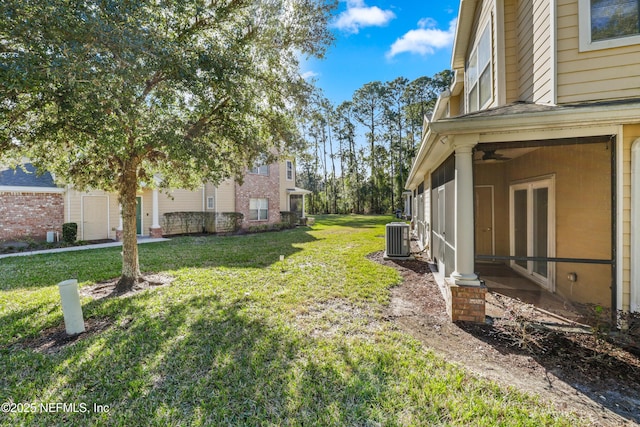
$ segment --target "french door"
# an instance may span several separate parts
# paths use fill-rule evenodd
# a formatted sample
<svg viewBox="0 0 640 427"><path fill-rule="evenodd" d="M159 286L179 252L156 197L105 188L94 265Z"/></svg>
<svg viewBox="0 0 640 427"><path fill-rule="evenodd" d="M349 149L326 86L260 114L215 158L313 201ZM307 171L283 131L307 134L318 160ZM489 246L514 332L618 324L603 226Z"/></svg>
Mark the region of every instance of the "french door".
<svg viewBox="0 0 640 427"><path fill-rule="evenodd" d="M517 183L510 186L510 255L517 257L555 257L555 189L553 176L541 179ZM550 291L555 291L555 264L544 260L520 260L511 260L511 268L534 281Z"/></svg>

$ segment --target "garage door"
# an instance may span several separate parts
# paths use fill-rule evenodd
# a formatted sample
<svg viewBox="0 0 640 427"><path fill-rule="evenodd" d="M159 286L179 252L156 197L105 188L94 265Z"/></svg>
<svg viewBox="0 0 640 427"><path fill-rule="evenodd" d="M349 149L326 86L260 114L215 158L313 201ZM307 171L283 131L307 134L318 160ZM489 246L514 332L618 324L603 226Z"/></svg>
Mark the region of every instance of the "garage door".
<svg viewBox="0 0 640 427"><path fill-rule="evenodd" d="M84 196L82 200L83 202L83 214L81 239L86 240L92 240L107 239L109 227L108 220L108 196Z"/></svg>

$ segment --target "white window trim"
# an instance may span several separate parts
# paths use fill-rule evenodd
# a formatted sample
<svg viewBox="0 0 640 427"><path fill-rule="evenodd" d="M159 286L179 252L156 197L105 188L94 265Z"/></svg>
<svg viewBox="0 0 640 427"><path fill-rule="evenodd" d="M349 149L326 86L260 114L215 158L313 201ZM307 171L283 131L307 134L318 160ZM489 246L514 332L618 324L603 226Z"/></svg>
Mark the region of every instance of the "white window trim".
<svg viewBox="0 0 640 427"><path fill-rule="evenodd" d="M215 201L214 197L210 196L208 196L207 199L207 208L208 210L212 210L215 209Z"/></svg>
<svg viewBox="0 0 640 427"><path fill-rule="evenodd" d="M270 172L270 168L269 165L262 164L252 167L248 172L249 174L265 176L269 176ZM261 168L265 168L266 169L265 173L261 172Z"/></svg>
<svg viewBox="0 0 640 427"><path fill-rule="evenodd" d="M269 219L269 199L267 198L251 198L249 201L249 215L251 212L251 200L257 200L258 202L257 214L257 219L253 219L249 218L249 221L254 222L264 221L268 221ZM259 202L263 200L267 201L266 202L266 207L262 208L261 209L260 204ZM260 217L260 213L264 211L265 213L266 211L266 218L262 219Z"/></svg>
<svg viewBox="0 0 640 427"><path fill-rule="evenodd" d="M509 186L509 223L510 245L510 255L515 257L515 234L513 230L515 226L514 199L514 192L517 190L527 190L527 199L528 211L527 226L528 242L527 255L531 254L533 250L532 241L531 237L533 233L533 224L532 211L528 208L533 206L532 190L539 188L548 188L548 238L547 257L552 258L556 256L556 226L555 217L556 213L555 178L554 174L535 178L528 180L516 181ZM512 268L540 285L551 292L555 292L556 288L556 264L549 261L547 265L548 269L546 278L533 272L533 262L527 261L527 269L517 265L513 259L510 263Z"/></svg>
<svg viewBox="0 0 640 427"><path fill-rule="evenodd" d="M638 259L640 252L640 233L638 233L640 226L639 214L640 210L640 137L633 142L631 150L631 229L636 231L631 235L630 254L631 260ZM640 266L632 262L631 267L630 311L640 312ZM621 296L617 295L618 303L620 309L621 300ZM617 286L619 291L622 288L618 282Z"/></svg>
<svg viewBox="0 0 640 427"><path fill-rule="evenodd" d="M293 175L294 177L293 170L293 162L289 160L287 160L286 163L286 179L289 181L293 181Z"/></svg>
<svg viewBox="0 0 640 427"><path fill-rule="evenodd" d="M466 109L467 113L484 110L484 109L493 102L495 94L494 91L493 63L494 59L493 50L493 39L491 31L491 22L488 22L481 31L469 56L471 59L475 54L476 60L478 57L478 48L483 35L487 30L489 33L489 61L481 71L480 66L476 67L476 78L474 82L470 82L465 78L466 82L465 87ZM491 84L490 87L491 92L489 98L484 104L480 105L480 81L482 74L489 68ZM478 109L474 110L470 110L471 103L469 97L473 87L477 88L476 92ZM467 76L467 71L469 68L469 61L467 64L465 71L465 77Z"/></svg>
<svg viewBox="0 0 640 427"><path fill-rule="evenodd" d="M619 47L640 44L640 34L599 41L591 41L591 15L590 0L579 0L579 50L582 52Z"/></svg>

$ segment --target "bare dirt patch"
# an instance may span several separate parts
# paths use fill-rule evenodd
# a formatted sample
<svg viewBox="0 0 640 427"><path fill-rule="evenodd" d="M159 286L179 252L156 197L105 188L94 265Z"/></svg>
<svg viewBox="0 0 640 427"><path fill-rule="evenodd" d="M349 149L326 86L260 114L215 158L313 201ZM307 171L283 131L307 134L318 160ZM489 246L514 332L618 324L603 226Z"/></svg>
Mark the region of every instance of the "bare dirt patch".
<svg viewBox="0 0 640 427"><path fill-rule="evenodd" d="M134 286L132 291L126 293L118 294L115 293L115 288L119 278L115 278L107 281L99 282L93 285L82 287L79 291L82 296L88 296L97 299L116 296L125 297L130 296L145 290L169 285L174 279L173 277L163 274L148 274L143 276Z"/></svg>
<svg viewBox="0 0 640 427"><path fill-rule="evenodd" d="M85 321L85 332L79 334L71 335L67 334L65 328L64 324L53 327L42 331L39 337L24 340L15 345L21 348L28 348L43 354L54 354L66 347L80 341L97 334L109 328L112 324L111 319L105 318L87 318Z"/></svg>
<svg viewBox="0 0 640 427"><path fill-rule="evenodd" d="M492 380L501 385L539 396L540 400L550 404L564 412L575 414L594 426L640 426L640 360L637 355L602 337L578 332L545 329L532 320L530 329L502 324L454 324L449 319L441 292L431 273L428 263L423 260L407 261L383 260L382 252L369 255L371 260L396 268L404 279L401 285L392 289L392 298L386 317L419 340L429 349L449 361L459 364L474 374ZM487 300L494 304L512 307L518 304L517 300L488 293ZM516 337L526 334L524 341Z"/></svg>
<svg viewBox="0 0 640 427"><path fill-rule="evenodd" d="M306 331L313 338L321 337L325 338L334 336L341 332L345 332L352 339L369 339L374 333L382 328L378 318L374 316L366 309L354 305L342 299L333 299L309 306L301 308L295 319L298 329Z"/></svg>
<svg viewBox="0 0 640 427"><path fill-rule="evenodd" d="M28 348L43 354L54 354L68 346L104 331L113 325L113 320L106 318L85 318L85 331L79 334L71 335L67 334L64 323L62 324L42 331L39 337L34 338L24 339L14 345L20 348ZM83 296L87 296L97 299L101 299L109 297L128 297L145 290L169 285L175 278L162 274L150 274L145 276L134 286L132 291L122 294L117 294L114 292L118 278L113 279L80 288L79 293ZM122 324L118 327L127 327Z"/></svg>

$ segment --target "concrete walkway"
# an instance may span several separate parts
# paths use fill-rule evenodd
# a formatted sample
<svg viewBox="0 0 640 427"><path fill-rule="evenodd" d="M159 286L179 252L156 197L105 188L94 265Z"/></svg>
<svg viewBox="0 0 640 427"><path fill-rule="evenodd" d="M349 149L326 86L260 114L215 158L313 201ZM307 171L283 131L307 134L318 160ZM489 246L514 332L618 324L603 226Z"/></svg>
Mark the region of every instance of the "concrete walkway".
<svg viewBox="0 0 640 427"><path fill-rule="evenodd" d="M43 254L76 251L105 248L122 246L122 242L110 242L108 243L93 244L78 246L74 246L62 248L49 249L45 250L28 251L5 254L0 255L0 259L10 257L23 256L27 256ZM171 240L166 238L154 238L138 237L138 244L151 243Z"/></svg>

